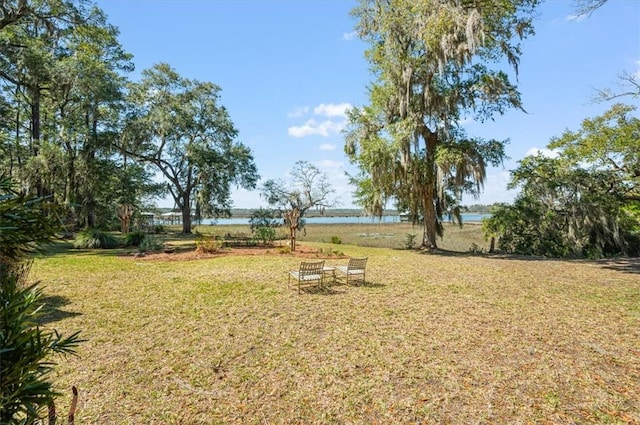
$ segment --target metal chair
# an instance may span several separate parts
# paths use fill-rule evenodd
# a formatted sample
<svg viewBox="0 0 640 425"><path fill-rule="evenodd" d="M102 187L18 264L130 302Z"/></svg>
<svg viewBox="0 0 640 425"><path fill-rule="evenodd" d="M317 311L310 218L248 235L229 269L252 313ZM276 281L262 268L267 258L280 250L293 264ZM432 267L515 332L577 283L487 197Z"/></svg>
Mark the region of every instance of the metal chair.
<svg viewBox="0 0 640 425"><path fill-rule="evenodd" d="M317 262L301 262L298 270L290 270L288 277L288 286L291 286L291 279L294 278L298 284L298 292L300 295L302 284L312 284L316 281L319 286L323 286L324 272L324 267L325 261L319 261Z"/></svg>
<svg viewBox="0 0 640 425"><path fill-rule="evenodd" d="M366 264L368 259L367 257L363 258L351 258L347 265L336 265L335 268L336 275L336 279L344 279L347 285L351 282L359 282L364 283L365 281Z"/></svg>

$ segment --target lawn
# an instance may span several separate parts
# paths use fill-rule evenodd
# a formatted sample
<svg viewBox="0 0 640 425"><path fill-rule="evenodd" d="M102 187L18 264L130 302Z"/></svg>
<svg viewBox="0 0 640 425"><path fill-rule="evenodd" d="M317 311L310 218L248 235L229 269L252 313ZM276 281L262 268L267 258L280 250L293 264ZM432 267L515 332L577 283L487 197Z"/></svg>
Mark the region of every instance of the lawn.
<svg viewBox="0 0 640 425"><path fill-rule="evenodd" d="M337 229L321 231L310 228L299 244L331 252L337 245L308 240L343 235L339 249L349 256L369 256L365 286L338 286L298 294L287 286L287 270L297 267L301 258L272 251L269 255L227 255L188 261L161 261L124 255L124 251L83 251L59 249L36 260L31 276L44 282L49 303L45 323L66 334L80 329L85 340L77 357L61 358L55 379L57 388L66 394L58 401L59 411L69 404L71 384L81 392L75 424L334 424L479 423L640 424L640 261L563 261L455 253L452 249L435 255L389 247L364 247L346 244L357 234L391 234L392 230ZM401 241L406 229L398 227L397 235L380 239ZM173 243L188 247L188 238ZM345 261L327 258L328 263Z"/></svg>

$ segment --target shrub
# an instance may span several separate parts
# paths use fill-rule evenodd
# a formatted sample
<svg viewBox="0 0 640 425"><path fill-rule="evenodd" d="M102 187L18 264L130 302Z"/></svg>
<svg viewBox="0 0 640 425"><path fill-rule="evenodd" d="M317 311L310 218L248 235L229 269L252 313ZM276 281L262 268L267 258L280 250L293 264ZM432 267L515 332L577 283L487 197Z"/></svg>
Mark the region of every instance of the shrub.
<svg viewBox="0 0 640 425"><path fill-rule="evenodd" d="M223 247L224 241L220 239L214 234L202 234L196 232L195 244L196 246L196 251L206 253L216 253L220 251Z"/></svg>
<svg viewBox="0 0 640 425"><path fill-rule="evenodd" d="M272 227L263 227L256 228L254 234L254 239L260 241L264 245L266 245L273 242L276 236L276 230Z"/></svg>
<svg viewBox="0 0 640 425"><path fill-rule="evenodd" d="M124 236L124 241L123 239L124 246L140 246L143 241L145 240L146 234L145 232L140 231L137 231L128 233Z"/></svg>
<svg viewBox="0 0 640 425"><path fill-rule="evenodd" d="M414 247L415 243L415 239L417 236L417 234L411 234L407 233L406 235L405 233L405 246L404 244L405 249L411 249Z"/></svg>
<svg viewBox="0 0 640 425"><path fill-rule="evenodd" d="M274 211L262 208L259 208L253 212L249 220L251 231L253 233L257 232L259 229L264 227L273 228L280 226L282 222L281 218L279 218L277 213Z"/></svg>
<svg viewBox="0 0 640 425"><path fill-rule="evenodd" d="M483 254L485 250L475 243L472 243L469 248L469 252L472 254Z"/></svg>
<svg viewBox="0 0 640 425"><path fill-rule="evenodd" d="M117 247L119 243L117 238L109 233L95 228L91 228L83 231L78 234L74 243L74 248L85 249L111 249Z"/></svg>
<svg viewBox="0 0 640 425"><path fill-rule="evenodd" d="M331 236L331 243L336 244L341 244L342 242L340 237L338 236Z"/></svg>
<svg viewBox="0 0 640 425"><path fill-rule="evenodd" d="M138 245L140 252L144 252L157 251L164 249L164 243L159 239L151 235L147 235L142 242Z"/></svg>

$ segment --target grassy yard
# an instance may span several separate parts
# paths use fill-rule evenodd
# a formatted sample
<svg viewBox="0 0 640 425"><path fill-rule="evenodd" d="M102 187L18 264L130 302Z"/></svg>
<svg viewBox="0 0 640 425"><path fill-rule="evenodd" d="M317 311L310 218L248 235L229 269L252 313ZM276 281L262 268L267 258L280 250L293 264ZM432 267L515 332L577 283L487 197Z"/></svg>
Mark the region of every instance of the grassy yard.
<svg viewBox="0 0 640 425"><path fill-rule="evenodd" d="M378 230L325 229L308 232L298 243L324 249L336 246L316 241L340 235L345 255L369 257L365 286L332 286L324 291L311 290L299 295L287 286L287 270L298 266L300 259L289 255L225 256L189 261L159 261L122 255L124 251L79 251L60 249L35 261L32 276L45 284L49 305L45 323L67 334L80 329L85 340L77 356L60 360L55 386L69 396L71 384L78 386L81 395L75 424L432 424L546 423L569 424L640 424L640 262L634 261L587 262L526 259L456 253L454 248L437 255L399 249L406 229L391 231L379 224ZM388 248L349 245L359 233L374 241L374 233L387 234ZM70 403L67 395L59 401L59 410ZM187 246L188 238L172 243Z"/></svg>

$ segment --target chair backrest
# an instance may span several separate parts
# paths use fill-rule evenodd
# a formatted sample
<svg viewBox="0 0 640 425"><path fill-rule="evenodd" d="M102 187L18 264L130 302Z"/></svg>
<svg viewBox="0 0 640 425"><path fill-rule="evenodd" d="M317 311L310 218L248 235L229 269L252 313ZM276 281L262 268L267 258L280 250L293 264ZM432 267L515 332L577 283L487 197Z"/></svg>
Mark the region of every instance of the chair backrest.
<svg viewBox="0 0 640 425"><path fill-rule="evenodd" d="M323 261L313 262L301 262L299 272L301 276L305 276L322 274L325 262L324 259Z"/></svg>
<svg viewBox="0 0 640 425"><path fill-rule="evenodd" d="M368 257L364 257L366 258L350 258L350 259L348 263L348 269L351 270L363 270L365 269Z"/></svg>

